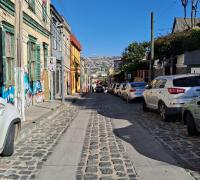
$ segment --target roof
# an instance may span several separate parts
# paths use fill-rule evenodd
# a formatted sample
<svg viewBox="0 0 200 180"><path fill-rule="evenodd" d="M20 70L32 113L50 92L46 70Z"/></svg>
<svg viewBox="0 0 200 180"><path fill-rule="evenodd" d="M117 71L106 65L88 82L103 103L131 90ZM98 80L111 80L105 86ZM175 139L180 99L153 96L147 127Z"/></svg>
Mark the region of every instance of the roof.
<svg viewBox="0 0 200 180"><path fill-rule="evenodd" d="M52 14L54 14L54 15L58 20L58 21L62 22L62 17L57 10L53 4L50 4L50 6Z"/></svg>
<svg viewBox="0 0 200 180"><path fill-rule="evenodd" d="M80 51L82 50L81 44L80 43L74 35L71 35L70 38L71 43Z"/></svg>
<svg viewBox="0 0 200 180"><path fill-rule="evenodd" d="M145 82L130 82L130 84L148 84Z"/></svg>
<svg viewBox="0 0 200 180"><path fill-rule="evenodd" d="M168 79L174 79L188 77L196 76L200 76L200 74L181 74L179 75L174 75L160 76L159 76L154 79L158 79L162 78L165 79L163 78Z"/></svg>
<svg viewBox="0 0 200 180"><path fill-rule="evenodd" d="M181 32L189 29L190 26L191 28L191 18L185 18L187 19L181 18L174 18L173 28L172 29L172 33ZM200 18L195 18L195 25L198 26L199 26L200 22Z"/></svg>

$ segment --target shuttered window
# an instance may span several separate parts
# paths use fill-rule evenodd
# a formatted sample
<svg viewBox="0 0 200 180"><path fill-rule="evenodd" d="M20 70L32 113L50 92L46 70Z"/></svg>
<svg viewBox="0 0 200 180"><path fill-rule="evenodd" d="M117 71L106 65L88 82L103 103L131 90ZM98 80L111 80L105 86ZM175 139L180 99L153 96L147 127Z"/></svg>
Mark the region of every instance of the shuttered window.
<svg viewBox="0 0 200 180"><path fill-rule="evenodd" d="M36 51L36 44L34 42L30 41L29 41L27 45L28 49L28 72L30 81L34 81L35 73L35 67Z"/></svg>
<svg viewBox="0 0 200 180"><path fill-rule="evenodd" d="M40 52L40 45L36 45L36 56L35 71L35 79L33 80L37 81L40 80L41 72L41 67Z"/></svg>
<svg viewBox="0 0 200 180"><path fill-rule="evenodd" d="M14 69L15 63L14 59L15 49L14 30L14 27L13 27L7 23L3 24L3 28L1 32L2 46L2 51L3 69L3 84L7 86L14 85Z"/></svg>
<svg viewBox="0 0 200 180"><path fill-rule="evenodd" d="M47 22L47 5L45 4L42 5L42 9L43 21L46 22Z"/></svg>
<svg viewBox="0 0 200 180"><path fill-rule="evenodd" d="M36 81L40 80L41 73L40 72L41 68L39 67L41 67L40 52L40 45L36 44L36 39L33 37L31 35L27 45L28 49L28 72L30 80L31 81Z"/></svg>

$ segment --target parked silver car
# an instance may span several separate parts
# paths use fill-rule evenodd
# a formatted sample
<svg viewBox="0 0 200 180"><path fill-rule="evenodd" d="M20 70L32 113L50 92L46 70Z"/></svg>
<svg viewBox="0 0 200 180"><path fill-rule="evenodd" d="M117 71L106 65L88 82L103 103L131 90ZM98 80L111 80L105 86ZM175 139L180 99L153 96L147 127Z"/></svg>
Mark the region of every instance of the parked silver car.
<svg viewBox="0 0 200 180"><path fill-rule="evenodd" d="M116 94L120 97L122 97L123 94L126 89L126 83L121 83L119 89L118 94Z"/></svg>
<svg viewBox="0 0 200 180"><path fill-rule="evenodd" d="M173 115L177 114L181 114L182 110L182 108L185 104L189 103L195 98L199 96L200 96L200 75L198 74L186 74L182 75L160 76L152 80L151 84L146 87L146 89L143 94L144 96L143 106L143 110L146 111L150 109L158 110L160 114L162 120L166 121Z"/></svg>
<svg viewBox="0 0 200 180"><path fill-rule="evenodd" d="M18 109L14 106L6 102L4 99L0 98L0 154L3 156L10 156L13 154L14 150L14 144L17 137L19 133L21 125L21 118Z"/></svg>
<svg viewBox="0 0 200 180"><path fill-rule="evenodd" d="M192 136L198 134L196 133L200 132L200 97L197 98L193 100L188 104L184 106L183 111L182 118L184 122L187 126L188 134Z"/></svg>
<svg viewBox="0 0 200 180"><path fill-rule="evenodd" d="M114 94L117 95L118 95L120 88L120 83L116 83L114 90Z"/></svg>
<svg viewBox="0 0 200 180"><path fill-rule="evenodd" d="M123 93L122 91L122 96L126 101L128 103L132 100L136 98L140 98L143 97L143 93L145 89L145 86L148 84L145 82L129 82L131 83L127 83L125 87Z"/></svg>

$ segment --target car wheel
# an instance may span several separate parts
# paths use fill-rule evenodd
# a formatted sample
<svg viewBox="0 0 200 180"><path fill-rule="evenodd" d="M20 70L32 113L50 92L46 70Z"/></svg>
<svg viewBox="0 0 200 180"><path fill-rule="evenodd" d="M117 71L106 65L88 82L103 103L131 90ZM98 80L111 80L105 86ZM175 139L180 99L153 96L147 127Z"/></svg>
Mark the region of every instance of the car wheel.
<svg viewBox="0 0 200 180"><path fill-rule="evenodd" d="M126 97L126 102L129 103L130 101L128 95Z"/></svg>
<svg viewBox="0 0 200 180"><path fill-rule="evenodd" d="M11 156L14 152L14 148L15 132L16 128L15 130L15 124L11 124L6 137L5 144L4 148L1 154L3 156Z"/></svg>
<svg viewBox="0 0 200 180"><path fill-rule="evenodd" d="M198 133L197 128L196 130L196 125L194 121L194 119L191 113L189 113L191 112L187 113L186 118L187 125L188 135L193 136L197 135Z"/></svg>
<svg viewBox="0 0 200 180"><path fill-rule="evenodd" d="M165 104L161 102L160 104L159 102L159 112L161 119L161 120L165 121L169 121L169 118L168 109Z"/></svg>
<svg viewBox="0 0 200 180"><path fill-rule="evenodd" d="M143 106L143 112L148 112L149 110L146 104L145 99L143 99L142 108Z"/></svg>

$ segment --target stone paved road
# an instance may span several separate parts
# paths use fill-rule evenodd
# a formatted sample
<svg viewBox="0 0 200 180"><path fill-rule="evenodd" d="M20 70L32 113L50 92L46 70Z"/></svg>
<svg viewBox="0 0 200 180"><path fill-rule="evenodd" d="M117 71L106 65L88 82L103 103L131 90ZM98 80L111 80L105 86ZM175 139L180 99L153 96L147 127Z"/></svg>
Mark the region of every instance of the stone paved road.
<svg viewBox="0 0 200 180"><path fill-rule="evenodd" d="M182 123L178 121L172 122L162 122L159 117L155 112L143 113L141 103L135 102L128 104L119 98L108 94L102 94L97 96L97 103L101 104L104 110L98 112L102 115L110 118L114 121L116 119L121 119L126 120L133 124L136 123L138 124L154 138L161 144L162 144L169 154L176 160L180 167L185 168L187 172L189 172L196 179L200 180L200 136L194 137L189 137L187 134L186 127ZM119 138L131 144L131 140L129 141L128 137L121 137ZM131 130L127 128L119 129L119 131L125 132ZM118 133L116 129L116 136Z"/></svg>
<svg viewBox="0 0 200 180"><path fill-rule="evenodd" d="M103 180L129 180L127 179L133 180L137 179L136 177L136 173L130 160L124 148L120 139L116 137L114 133L112 128L111 119L105 116L104 116L99 112L104 112L105 110L101 103L99 103L93 98L94 103L91 108L96 110L92 112L87 130L82 154L80 162L77 171L77 175L76 179L79 180L83 179L88 180L94 180L98 179ZM92 96L95 97L95 95Z"/></svg>
<svg viewBox="0 0 200 180"><path fill-rule="evenodd" d="M116 129L115 125L115 121L120 120L127 121L131 124L137 124L146 131L158 142L164 147L171 156L175 158L178 163L178 166L184 168L196 178L200 180L200 176L198 172L200 172L200 137L189 137L184 126L179 122L170 122L168 123L160 121L159 116L153 112L143 113L141 108L141 104L136 102L128 104L121 100L121 99L108 94L93 94L87 97L91 103L85 107L93 110L90 119L86 134L80 162L78 165L76 179L89 179L93 180L98 179L139 179L137 171L134 167L134 160L132 160L126 150L123 142L126 142L133 146L131 139L135 138L130 136L120 136L120 131L126 132L130 132L128 128L132 128L125 126L120 129ZM57 118L47 123L42 124L42 126L33 131L31 135L26 138L23 142L19 142L16 148L16 152L13 157L5 158L0 157L0 179L4 178L11 179L34 179L36 176L39 170L52 152L54 147L71 122L77 114L77 112L81 107L74 105L67 110L64 110ZM148 158L152 158L149 154L145 154Z"/></svg>
<svg viewBox="0 0 200 180"><path fill-rule="evenodd" d="M84 179L89 179L93 180L98 179L114 179L112 180L119 179L135 179L136 175L131 162L126 154L123 146L120 139L116 138L113 134L110 119L105 119L94 112L91 116L90 123L87 132L87 138L86 138L83 150L82 158L79 164L79 167L77 173L77 179L82 179L84 176Z"/></svg>
<svg viewBox="0 0 200 180"><path fill-rule="evenodd" d="M16 149L15 154L11 157L0 157L0 179L21 179L19 180L28 179L34 179L36 176L39 170L52 152L54 147L60 138L62 134L66 131L71 122L75 117L79 108L74 105L70 105L69 107L64 107L63 111L56 118L52 119L47 122L43 123L40 127L36 128L26 139L20 142L16 145Z"/></svg>

